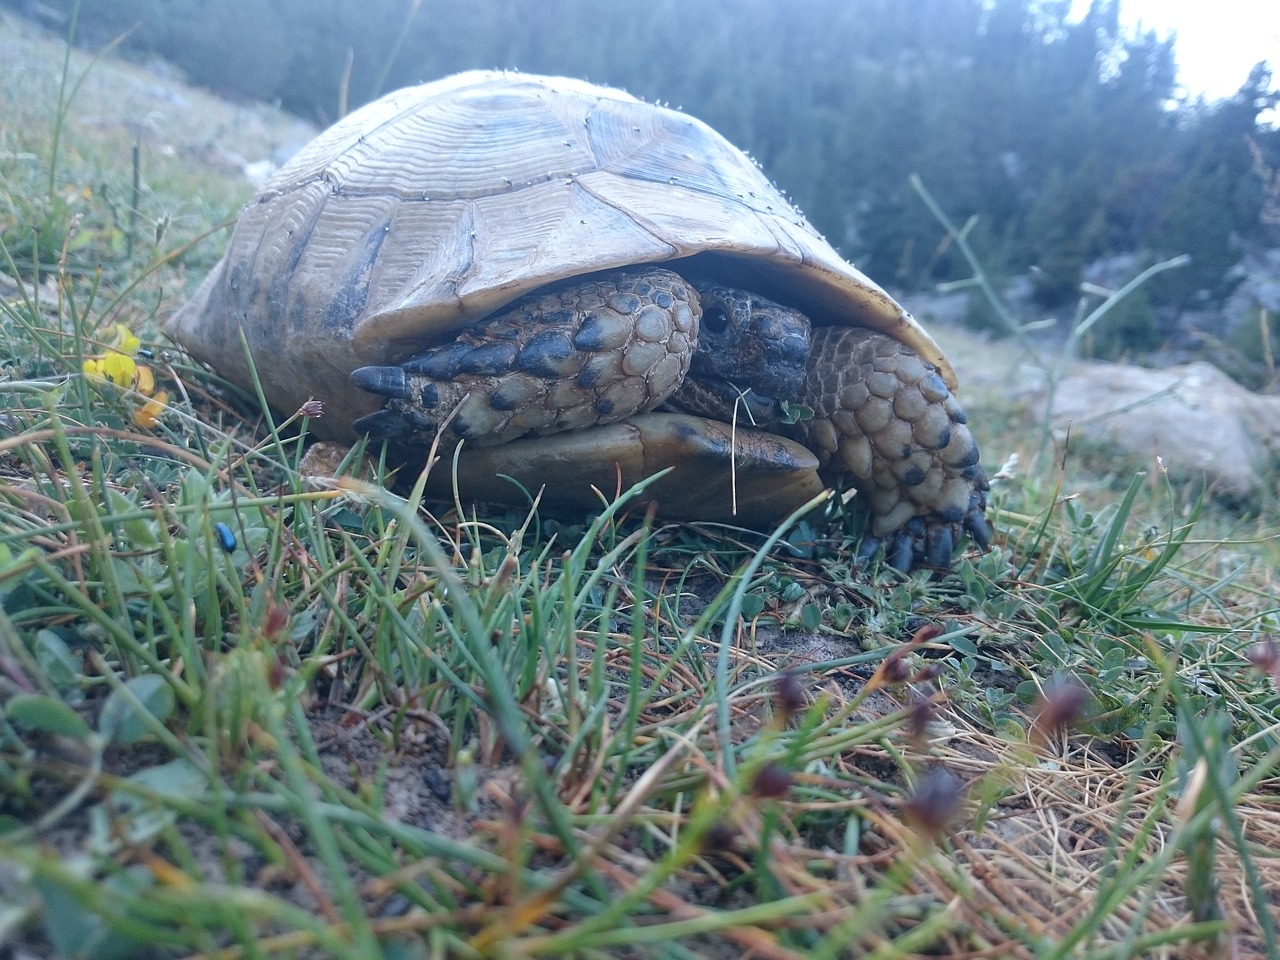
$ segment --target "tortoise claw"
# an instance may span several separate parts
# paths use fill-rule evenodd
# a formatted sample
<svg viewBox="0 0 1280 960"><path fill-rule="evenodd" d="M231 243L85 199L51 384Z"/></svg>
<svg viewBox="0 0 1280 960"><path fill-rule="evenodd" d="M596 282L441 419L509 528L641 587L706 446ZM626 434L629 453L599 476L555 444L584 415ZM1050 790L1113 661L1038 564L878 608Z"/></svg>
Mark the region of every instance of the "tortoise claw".
<svg viewBox="0 0 1280 960"><path fill-rule="evenodd" d="M403 417L393 411L386 409L382 409L357 419L353 422L352 426L355 431L368 436L373 439L394 439L409 435L412 431Z"/></svg>
<svg viewBox="0 0 1280 960"><path fill-rule="evenodd" d="M989 548L993 531L984 514L987 504L987 495L990 488L985 472L979 464L973 470L971 478L973 485L968 507L962 522L963 529L968 532L980 549L984 551Z"/></svg>
<svg viewBox="0 0 1280 960"><path fill-rule="evenodd" d="M422 353L406 360L403 365L404 373L445 381L455 378L460 372L464 359L471 354L474 348L469 342L459 341L426 350Z"/></svg>
<svg viewBox="0 0 1280 960"><path fill-rule="evenodd" d="M921 568L944 571L950 567L952 556L961 536L967 532L979 548L984 551L989 548L993 530L983 514L981 507L974 504L960 523L946 520L938 516L916 517L898 529L882 537L864 534L856 554L856 563L865 564L872 560L880 548L884 547L884 561L899 572L908 573Z"/></svg>
<svg viewBox="0 0 1280 960"><path fill-rule="evenodd" d="M980 509L974 508L967 513L964 522L964 528L969 534L975 543L981 550L986 551L990 546L992 534L991 526Z"/></svg>
<svg viewBox="0 0 1280 960"><path fill-rule="evenodd" d="M909 573L914 566L915 552L914 545L911 537L904 529L890 538L886 544L886 550L885 561L892 567L902 573Z"/></svg>
<svg viewBox="0 0 1280 960"><path fill-rule="evenodd" d="M412 382L402 367L394 366L366 366L355 369L349 376L349 381L356 388L393 399L410 399L413 394Z"/></svg>
<svg viewBox="0 0 1280 960"><path fill-rule="evenodd" d="M376 440L395 440L408 438L420 433L434 433L436 428L435 423L419 415L415 415L413 411L400 412L392 409L384 408L353 421L352 425L354 430Z"/></svg>
<svg viewBox="0 0 1280 960"><path fill-rule="evenodd" d="M873 559L882 544L882 539L869 534L865 534L860 541L855 557L857 564L867 564Z"/></svg>
<svg viewBox="0 0 1280 960"><path fill-rule="evenodd" d="M926 540L925 563L932 568L946 568L950 563L954 547L954 538L951 524L929 526L927 531Z"/></svg>
<svg viewBox="0 0 1280 960"><path fill-rule="evenodd" d="M902 573L908 573L918 566L924 555L923 545L926 537L926 528L922 519L916 516L898 529L883 537L868 535L864 537L857 554L858 562L867 562L874 556L879 548L883 546L885 563Z"/></svg>

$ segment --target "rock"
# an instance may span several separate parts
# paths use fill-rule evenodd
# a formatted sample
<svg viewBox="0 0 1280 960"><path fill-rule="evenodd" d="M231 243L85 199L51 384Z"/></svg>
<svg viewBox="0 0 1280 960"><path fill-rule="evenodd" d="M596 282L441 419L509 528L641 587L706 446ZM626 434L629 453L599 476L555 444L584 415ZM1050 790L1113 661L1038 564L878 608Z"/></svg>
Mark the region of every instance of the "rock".
<svg viewBox="0 0 1280 960"><path fill-rule="evenodd" d="M910 313L927 327L935 324L962 325L968 308L970 299L970 292L935 293L895 291L895 295Z"/></svg>
<svg viewBox="0 0 1280 960"><path fill-rule="evenodd" d="M1265 309L1274 316L1280 315L1280 249L1269 249L1249 252L1233 272L1239 282L1225 305L1225 311L1231 318L1240 318L1248 314L1255 318L1258 309Z"/></svg>
<svg viewBox="0 0 1280 960"><path fill-rule="evenodd" d="M1113 255L1090 262L1082 269L1082 280L1086 283L1113 291L1120 289L1132 280L1144 269L1158 258L1147 252L1126 252Z"/></svg>
<svg viewBox="0 0 1280 960"><path fill-rule="evenodd" d="M58 297L56 282L50 273L46 273L38 290L33 285L0 271L0 300L16 303L28 301L40 303L46 307L57 303Z"/></svg>
<svg viewBox="0 0 1280 960"><path fill-rule="evenodd" d="M1175 473L1205 476L1217 490L1251 496L1276 483L1276 464L1280 462L1280 396L1259 395L1243 388L1211 363L1201 361L1158 370L1123 364L1084 362L1072 366L1057 386L1051 418L1055 430L1071 429L1072 435L1108 440L1140 458L1160 457ZM1047 391L1039 389L1040 410Z"/></svg>

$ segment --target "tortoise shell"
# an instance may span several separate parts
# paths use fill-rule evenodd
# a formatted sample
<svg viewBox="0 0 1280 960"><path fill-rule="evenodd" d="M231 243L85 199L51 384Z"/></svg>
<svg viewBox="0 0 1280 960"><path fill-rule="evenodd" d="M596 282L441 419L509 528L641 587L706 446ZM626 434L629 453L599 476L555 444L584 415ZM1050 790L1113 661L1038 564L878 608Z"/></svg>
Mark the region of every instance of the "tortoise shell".
<svg viewBox="0 0 1280 960"><path fill-rule="evenodd" d="M241 341L243 335L268 402L289 413L313 396L325 401L325 416L314 423L315 433L341 440L353 440L352 421L379 408L379 399L349 384L349 373L360 366L394 363L549 283L626 266L663 263L678 271L684 265L804 311L818 325L860 326L883 332L919 353L954 387L954 373L935 342L886 292L843 260L740 150L696 118L584 81L511 73L469 72L393 93L356 111L317 137L269 180L241 213L225 254L194 295L165 325L168 334L231 381L250 389L253 381Z"/></svg>

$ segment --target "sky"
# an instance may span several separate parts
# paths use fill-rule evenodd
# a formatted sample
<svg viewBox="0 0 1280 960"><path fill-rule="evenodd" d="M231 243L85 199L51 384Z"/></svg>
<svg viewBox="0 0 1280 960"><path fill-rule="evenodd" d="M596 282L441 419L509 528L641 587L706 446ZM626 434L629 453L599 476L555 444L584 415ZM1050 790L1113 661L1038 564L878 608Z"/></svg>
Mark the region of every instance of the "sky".
<svg viewBox="0 0 1280 960"><path fill-rule="evenodd" d="M1192 96L1200 95L1213 100L1231 96L1243 85L1253 65L1260 60L1269 61L1273 74L1273 87L1280 83L1280 0L1120 0L1120 17L1122 25L1154 29L1161 38L1176 30L1175 53L1180 81ZM1089 8L1089 0L1074 0L1076 13L1082 14Z"/></svg>

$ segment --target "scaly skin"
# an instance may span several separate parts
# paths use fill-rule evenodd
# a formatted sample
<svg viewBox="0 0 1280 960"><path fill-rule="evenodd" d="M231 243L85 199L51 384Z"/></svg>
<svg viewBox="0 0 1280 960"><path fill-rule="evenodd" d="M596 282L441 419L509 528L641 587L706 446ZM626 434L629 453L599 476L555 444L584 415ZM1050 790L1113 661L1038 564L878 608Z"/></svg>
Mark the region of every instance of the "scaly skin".
<svg viewBox="0 0 1280 960"><path fill-rule="evenodd" d="M983 547L991 534L984 518L987 484L964 414L936 370L893 338L859 328L823 327L812 332L803 314L739 290L685 279L669 270L646 268L588 280L540 294L464 331L454 342L427 349L396 367L363 367L351 374L354 385L389 398L385 408L356 422L356 428L376 437L426 446L445 423L441 439L448 447L463 439L481 446L618 422L661 405L721 421L734 418L798 440L818 456L824 480L838 486L851 479L867 501L873 521L860 553L867 557L883 545L888 562L903 570L922 565L945 568L964 529ZM787 425L781 417L778 400L793 400L814 409L814 418Z"/></svg>
<svg viewBox="0 0 1280 960"><path fill-rule="evenodd" d="M872 523L861 550L865 556L883 544L888 562L902 570L917 566L946 567L964 529L985 549L991 537L984 515L988 486L966 416L936 370L898 342L882 334L858 328L823 327L814 331L813 348L799 402L813 409L813 418L792 424L776 422L764 426L800 441L819 457L823 478L837 487L852 477L855 487L869 502Z"/></svg>
<svg viewBox="0 0 1280 960"><path fill-rule="evenodd" d="M486 447L529 435L543 435L617 422L661 405L687 376L698 334L698 297L689 283L672 271L648 270L613 274L606 280L587 281L529 298L498 315L463 331L455 341L428 349L397 366L360 367L350 375L355 386L390 398L384 409L360 419L354 426L376 438L429 442L448 417L442 440L450 447L460 439Z"/></svg>

